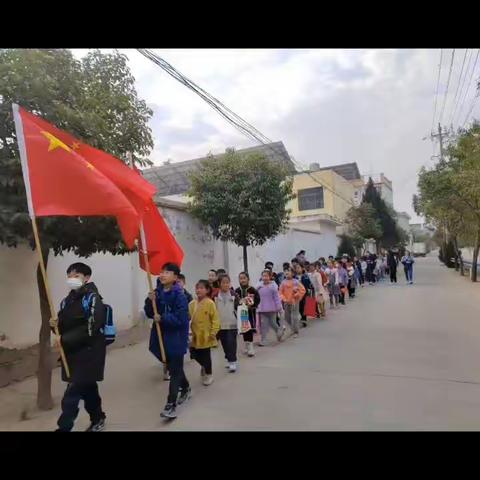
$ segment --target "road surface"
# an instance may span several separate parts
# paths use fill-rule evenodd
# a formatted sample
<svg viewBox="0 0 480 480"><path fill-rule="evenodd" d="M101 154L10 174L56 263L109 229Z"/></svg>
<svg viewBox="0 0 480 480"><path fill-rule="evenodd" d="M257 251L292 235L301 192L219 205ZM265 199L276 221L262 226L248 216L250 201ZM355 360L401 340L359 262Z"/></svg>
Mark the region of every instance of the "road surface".
<svg viewBox="0 0 480 480"><path fill-rule="evenodd" d="M415 285L405 285L403 271L399 271L400 284L391 286L388 282L360 289L357 297L339 310L328 311L327 320L313 320L297 339L290 338L279 344L257 349L256 358L240 357L239 371L231 375L224 370L221 347L214 351L214 383L208 388L201 384L198 365L188 361L186 370L193 389L193 399L178 409L179 418L167 424L158 416L166 400L168 383L161 380L161 368L143 344L112 351L107 358L106 381L100 385L108 420L107 430L443 430L480 430L480 287L442 266L434 255L415 262ZM64 387L58 380L57 369L54 384L56 406L53 411L39 412L34 409L35 378L0 389L0 430L55 430L59 403ZM88 416L82 411L74 429L83 430L88 424Z"/></svg>

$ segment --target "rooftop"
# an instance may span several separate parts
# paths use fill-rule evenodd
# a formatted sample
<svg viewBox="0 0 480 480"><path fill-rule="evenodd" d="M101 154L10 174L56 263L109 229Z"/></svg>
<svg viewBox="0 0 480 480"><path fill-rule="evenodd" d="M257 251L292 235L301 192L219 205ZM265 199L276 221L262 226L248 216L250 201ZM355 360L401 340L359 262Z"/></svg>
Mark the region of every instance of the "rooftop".
<svg viewBox="0 0 480 480"><path fill-rule="evenodd" d="M181 162L170 163L149 168L142 171L143 175L147 180L156 185L157 189L156 198L161 197L186 193L190 187L190 183L188 177L188 173L197 168L200 163L208 157L202 157ZM262 153L271 160L286 165L289 170L295 173L295 167L282 141L263 145L236 150L240 154ZM226 154L224 153L213 156L220 157Z"/></svg>

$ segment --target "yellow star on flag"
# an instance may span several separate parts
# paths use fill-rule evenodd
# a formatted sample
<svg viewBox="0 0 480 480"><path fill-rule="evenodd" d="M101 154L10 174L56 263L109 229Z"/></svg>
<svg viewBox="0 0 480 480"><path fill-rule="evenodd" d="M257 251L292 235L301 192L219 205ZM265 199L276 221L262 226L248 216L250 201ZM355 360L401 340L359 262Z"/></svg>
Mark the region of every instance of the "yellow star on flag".
<svg viewBox="0 0 480 480"><path fill-rule="evenodd" d="M77 142L73 142L72 145L72 149L75 150L79 149L80 148L80 144Z"/></svg>
<svg viewBox="0 0 480 480"><path fill-rule="evenodd" d="M49 141L50 142L48 150L49 152L54 150L57 148L62 148L68 152L71 152L71 149L64 143L59 139L50 133L46 131L41 131L41 132Z"/></svg>
<svg viewBox="0 0 480 480"><path fill-rule="evenodd" d="M86 161L86 164L87 168L92 169L90 170L95 170L95 168L90 162Z"/></svg>

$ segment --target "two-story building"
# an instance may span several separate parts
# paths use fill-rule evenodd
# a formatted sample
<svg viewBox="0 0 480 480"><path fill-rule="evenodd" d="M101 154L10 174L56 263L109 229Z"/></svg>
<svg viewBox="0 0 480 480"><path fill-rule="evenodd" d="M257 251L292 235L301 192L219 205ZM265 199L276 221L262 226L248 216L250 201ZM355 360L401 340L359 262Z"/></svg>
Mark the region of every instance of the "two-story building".
<svg viewBox="0 0 480 480"><path fill-rule="evenodd" d="M311 164L309 171L294 174L293 188L296 198L290 202L291 213L290 225L300 230L318 233L322 251L335 255L337 251L338 235L343 232L343 225L347 211L354 205L354 195L356 190L354 182L361 179L356 163L345 164L320 168L318 164Z"/></svg>

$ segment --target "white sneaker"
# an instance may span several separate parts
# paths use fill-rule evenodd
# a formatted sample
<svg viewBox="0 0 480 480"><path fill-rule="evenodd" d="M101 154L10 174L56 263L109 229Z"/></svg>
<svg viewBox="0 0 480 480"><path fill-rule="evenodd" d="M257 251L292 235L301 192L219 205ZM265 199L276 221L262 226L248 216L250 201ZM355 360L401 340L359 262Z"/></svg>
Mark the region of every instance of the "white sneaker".
<svg viewBox="0 0 480 480"><path fill-rule="evenodd" d="M232 362L230 363L229 364L229 372L232 373L236 372L237 368L237 362Z"/></svg>
<svg viewBox="0 0 480 480"><path fill-rule="evenodd" d="M253 342L249 342L248 345L247 353L249 357L251 357L255 356L255 353L254 346Z"/></svg>
<svg viewBox="0 0 480 480"><path fill-rule="evenodd" d="M293 336L293 338L298 338L299 334L298 336L298 333L294 333Z"/></svg>
<svg viewBox="0 0 480 480"><path fill-rule="evenodd" d="M203 380L203 385L208 386L212 384L214 380L213 375L205 375L204 379Z"/></svg>

